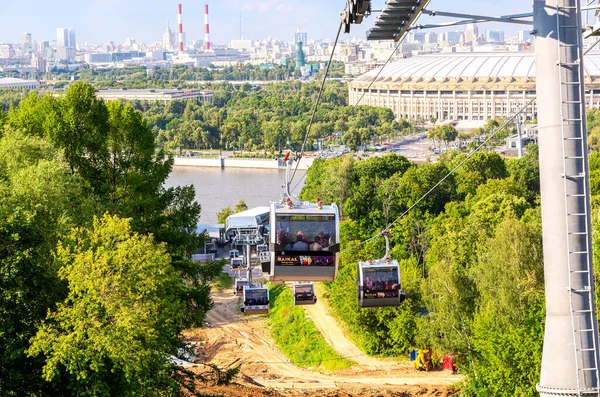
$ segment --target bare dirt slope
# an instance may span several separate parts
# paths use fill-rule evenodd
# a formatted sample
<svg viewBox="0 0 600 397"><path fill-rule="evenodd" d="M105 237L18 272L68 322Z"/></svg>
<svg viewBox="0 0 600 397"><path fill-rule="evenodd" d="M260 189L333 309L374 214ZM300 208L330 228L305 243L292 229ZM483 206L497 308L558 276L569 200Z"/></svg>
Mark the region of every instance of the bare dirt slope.
<svg viewBox="0 0 600 397"><path fill-rule="evenodd" d="M296 367L279 351L270 337L265 316L243 317L237 306L238 299L227 291L212 294L216 306L208 313L207 321L210 325L186 334L187 340L199 342L198 371L206 370L202 363L210 363L226 369L230 365L242 365L234 386L207 388L206 392L229 396L290 396L311 395L334 396L451 396L454 391L450 386L461 379L443 371L427 373L416 372L408 362L399 363L371 358L363 355L346 337L335 321L328 314L324 306L308 310L315 310L311 315L332 346L345 356L356 356L351 359L358 363L351 368L331 373L319 372Z"/></svg>

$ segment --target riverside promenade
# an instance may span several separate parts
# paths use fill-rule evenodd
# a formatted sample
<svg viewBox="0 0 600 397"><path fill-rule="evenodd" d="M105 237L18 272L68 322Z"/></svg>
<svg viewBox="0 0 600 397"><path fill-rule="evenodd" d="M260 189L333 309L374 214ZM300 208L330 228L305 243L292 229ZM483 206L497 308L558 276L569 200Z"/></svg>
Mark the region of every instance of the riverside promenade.
<svg viewBox="0 0 600 397"><path fill-rule="evenodd" d="M174 156L174 166L203 167L236 168L280 169L285 170L286 166L281 159L242 158L219 156ZM307 170L312 164L315 158L309 157L304 157L300 162L298 168L300 170ZM292 166L295 168L296 164Z"/></svg>

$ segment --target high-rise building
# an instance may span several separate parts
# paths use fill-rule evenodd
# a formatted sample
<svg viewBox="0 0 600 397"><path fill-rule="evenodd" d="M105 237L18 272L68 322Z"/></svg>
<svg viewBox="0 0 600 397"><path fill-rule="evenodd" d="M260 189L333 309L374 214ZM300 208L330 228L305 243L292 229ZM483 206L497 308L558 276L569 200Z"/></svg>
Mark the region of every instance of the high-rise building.
<svg viewBox="0 0 600 397"><path fill-rule="evenodd" d="M504 31L496 30L492 30L488 32L487 39L488 42L504 43Z"/></svg>
<svg viewBox="0 0 600 397"><path fill-rule="evenodd" d="M300 68L304 66L305 66L305 57L303 49L303 45L302 41L300 41L296 43L296 68Z"/></svg>
<svg viewBox="0 0 600 397"><path fill-rule="evenodd" d="M70 61L74 59L76 50L76 38L74 29L58 28L57 30L56 53L56 61Z"/></svg>
<svg viewBox="0 0 600 397"><path fill-rule="evenodd" d="M75 29L59 28L56 30L57 34L56 47L71 47L76 48L76 40Z"/></svg>
<svg viewBox="0 0 600 397"><path fill-rule="evenodd" d="M299 25L294 37L294 44L297 45L298 43L302 43L304 45L308 44L307 43L307 33L302 31Z"/></svg>
<svg viewBox="0 0 600 397"><path fill-rule="evenodd" d="M175 43L175 33L171 31L169 23L168 23L166 29L163 34L162 39L162 48L165 50L169 50L167 51L173 50Z"/></svg>
<svg viewBox="0 0 600 397"><path fill-rule="evenodd" d="M409 42L412 43L423 43L425 40L425 33L423 32L416 32L414 31L409 34Z"/></svg>
<svg viewBox="0 0 600 397"><path fill-rule="evenodd" d="M70 29L68 30L69 40L69 45L67 46L74 48L75 50L76 46L76 40L75 29Z"/></svg>
<svg viewBox="0 0 600 397"><path fill-rule="evenodd" d="M438 37L437 33L433 32L427 32L425 35L424 39L424 43L427 44L432 44L437 43L438 39Z"/></svg>
<svg viewBox="0 0 600 397"><path fill-rule="evenodd" d="M11 44L0 44L0 58L10 58L14 57L14 51Z"/></svg>
<svg viewBox="0 0 600 397"><path fill-rule="evenodd" d="M37 69L35 70L39 73L44 73L46 72L46 68L47 66L46 61L43 56L37 55L33 55L32 58L31 65Z"/></svg>
<svg viewBox="0 0 600 397"><path fill-rule="evenodd" d="M56 41L56 45L57 49L63 47L68 47L69 45L69 34L68 29L64 28L58 28L56 31L57 37Z"/></svg>
<svg viewBox="0 0 600 397"><path fill-rule="evenodd" d="M28 52L26 51L31 51L33 46L32 37L31 33L26 32L24 33L23 33L21 37L22 47L23 51Z"/></svg>
<svg viewBox="0 0 600 397"><path fill-rule="evenodd" d="M441 41L449 44L452 45L460 42L461 33L457 31L450 31L442 33L441 37Z"/></svg>
<svg viewBox="0 0 600 397"><path fill-rule="evenodd" d="M49 42L47 41L38 41L37 44L37 52L41 54L44 54L46 50L49 46Z"/></svg>
<svg viewBox="0 0 600 397"><path fill-rule="evenodd" d="M466 25L465 34L465 42L469 43L474 44L477 42L477 38L479 34L478 28L476 24L470 24Z"/></svg>
<svg viewBox="0 0 600 397"><path fill-rule="evenodd" d="M531 35L529 30L520 30L518 33L518 38L520 42L530 42L531 40Z"/></svg>

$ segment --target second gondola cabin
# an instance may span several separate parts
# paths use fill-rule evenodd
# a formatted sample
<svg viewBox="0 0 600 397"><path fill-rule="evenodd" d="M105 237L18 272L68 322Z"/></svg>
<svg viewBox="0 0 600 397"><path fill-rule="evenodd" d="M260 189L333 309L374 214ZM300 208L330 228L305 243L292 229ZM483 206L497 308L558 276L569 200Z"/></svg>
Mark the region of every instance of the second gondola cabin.
<svg viewBox="0 0 600 397"><path fill-rule="evenodd" d="M302 305L315 304L317 300L314 290L314 283L310 282L294 282L293 287L294 305Z"/></svg>
<svg viewBox="0 0 600 397"><path fill-rule="evenodd" d="M245 286L249 286L249 282L247 279L241 278L236 278L235 280L234 291L234 295L241 297L243 296L243 290Z"/></svg>
<svg viewBox="0 0 600 397"><path fill-rule="evenodd" d="M269 314L269 292L268 287L258 286L244 286L243 291L243 298L241 307L241 311L246 315L261 314Z"/></svg>
<svg viewBox="0 0 600 397"><path fill-rule="evenodd" d="M359 262L358 267L357 281L358 287L358 303L360 307L375 307L400 306L403 302L405 298L404 292L401 288L400 279L400 273L398 261L375 260L371 262Z"/></svg>
<svg viewBox="0 0 600 397"><path fill-rule="evenodd" d="M272 252L271 261L271 275L270 280L274 282L299 281L333 281L337 277L339 245L339 215L336 204L326 205L306 203L298 205L288 202L288 204L273 203L271 207L271 220L270 247Z"/></svg>
<svg viewBox="0 0 600 397"><path fill-rule="evenodd" d="M231 266L233 269L244 268L246 263L245 257L234 257L236 258L231 258L230 262Z"/></svg>

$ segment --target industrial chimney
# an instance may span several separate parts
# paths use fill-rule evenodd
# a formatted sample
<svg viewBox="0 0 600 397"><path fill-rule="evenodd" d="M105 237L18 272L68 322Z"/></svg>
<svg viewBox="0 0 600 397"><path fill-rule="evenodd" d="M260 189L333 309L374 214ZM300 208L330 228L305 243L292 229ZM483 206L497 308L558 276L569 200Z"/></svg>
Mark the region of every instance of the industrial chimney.
<svg viewBox="0 0 600 397"><path fill-rule="evenodd" d="M184 52L183 33L182 12L182 5L178 3L178 34L179 52Z"/></svg>
<svg viewBox="0 0 600 397"><path fill-rule="evenodd" d="M209 13L208 8L208 4L205 4L204 8L205 12L204 19L205 17L205 40L204 38L205 44L205 50L208 51L212 48L211 47L209 36L209 22L208 15Z"/></svg>

